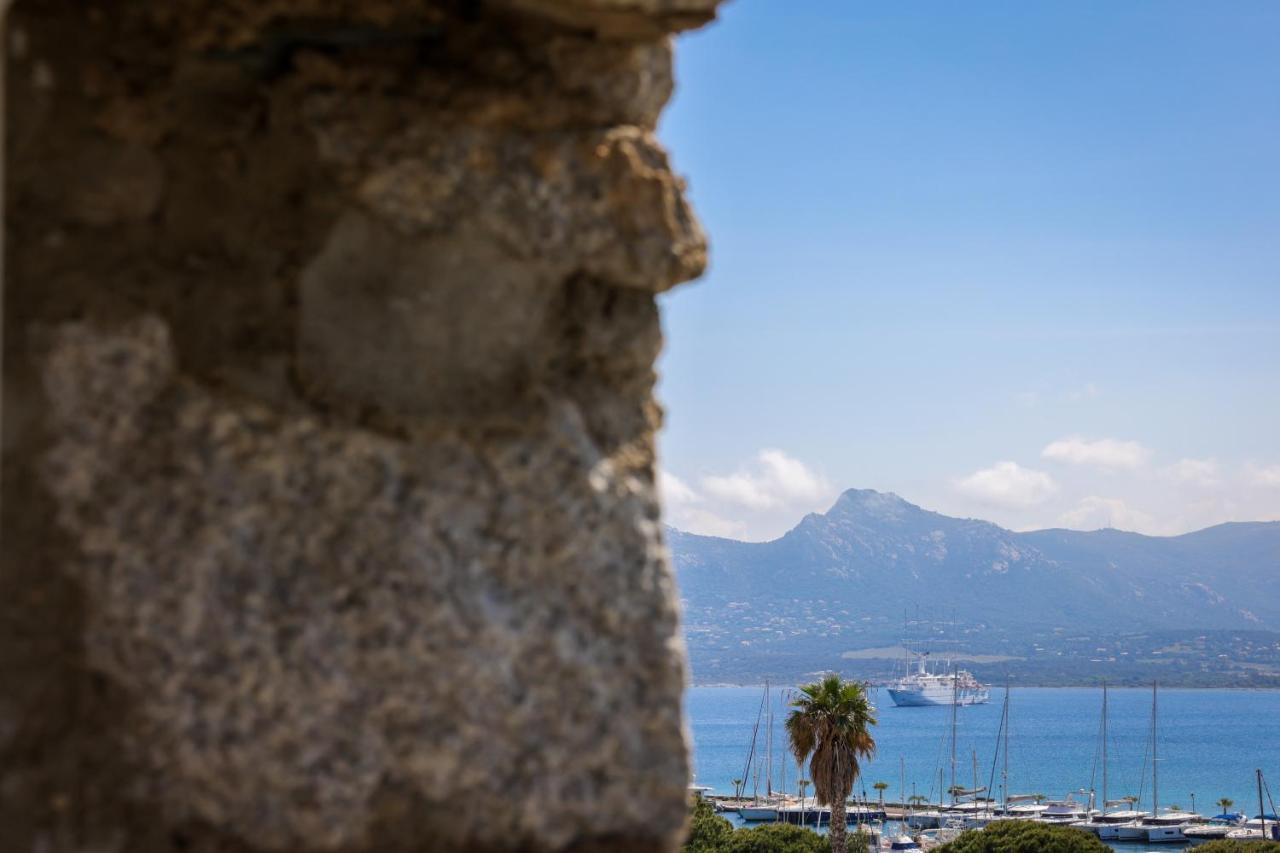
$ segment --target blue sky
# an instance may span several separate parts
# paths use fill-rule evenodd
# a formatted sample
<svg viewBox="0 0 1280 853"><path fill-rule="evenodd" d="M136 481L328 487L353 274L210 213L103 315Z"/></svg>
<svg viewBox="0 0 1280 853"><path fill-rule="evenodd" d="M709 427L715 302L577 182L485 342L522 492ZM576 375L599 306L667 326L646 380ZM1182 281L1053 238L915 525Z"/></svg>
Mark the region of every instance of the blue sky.
<svg viewBox="0 0 1280 853"><path fill-rule="evenodd" d="M659 129L713 243L710 272L662 298L667 339L659 394L668 411L661 447L670 521L688 529L757 539L775 537L848 486L889 490L939 512L987 518L1014 528L1112 526L1168 535L1227 520L1280 519L1280 3L1158 0L905 2L735 0L723 7L720 21L677 42L677 93Z"/></svg>

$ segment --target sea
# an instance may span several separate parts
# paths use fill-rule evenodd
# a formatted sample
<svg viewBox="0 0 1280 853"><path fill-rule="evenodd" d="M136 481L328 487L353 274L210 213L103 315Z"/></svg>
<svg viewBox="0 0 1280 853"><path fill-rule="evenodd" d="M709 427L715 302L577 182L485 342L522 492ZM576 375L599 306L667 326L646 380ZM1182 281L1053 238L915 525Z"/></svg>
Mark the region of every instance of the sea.
<svg viewBox="0 0 1280 853"><path fill-rule="evenodd" d="M1224 797L1234 800L1233 811L1258 814L1257 768L1280 800L1280 690L1161 689L1158 694L1157 737L1159 805L1213 815L1221 811L1215 803ZM1102 777L1100 728L1102 696L1101 689L1013 687L1009 697L1008 786L1009 794L1044 794L1049 800L1073 796L1085 803L1092 788L1101 800ZM774 790L796 791L797 767L786 755L783 728L788 688L772 686L766 706L764 686L701 686L687 690L686 706L694 747L695 783L731 795L734 779L745 779L745 793L765 792L766 768L772 766ZM877 754L863 765L854 795L876 801L875 782L886 782L885 800L898 802L918 793L934 803L952 783L951 707L895 707L886 690L871 688L878 723L873 729ZM1113 688L1108 691L1108 797L1136 796L1147 811L1152 805L1151 723L1153 698L1150 688ZM1004 759L994 763L1005 689L992 688L990 703L956 709L955 785L989 788L999 798ZM756 754L750 772L745 768L754 737ZM773 718L772 739L769 735L769 709Z"/></svg>

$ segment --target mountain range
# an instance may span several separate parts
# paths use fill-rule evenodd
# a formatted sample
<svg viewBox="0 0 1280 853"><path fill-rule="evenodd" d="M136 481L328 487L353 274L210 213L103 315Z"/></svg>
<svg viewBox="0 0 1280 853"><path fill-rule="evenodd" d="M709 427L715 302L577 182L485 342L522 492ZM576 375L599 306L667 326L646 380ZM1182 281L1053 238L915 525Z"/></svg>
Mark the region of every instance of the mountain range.
<svg viewBox="0 0 1280 853"><path fill-rule="evenodd" d="M1088 680L1092 671L1138 680L1151 671L1187 683L1220 683L1228 670L1232 684L1280 677L1280 522L1230 523L1175 537L1155 537L1109 529L1087 532L1059 529L1016 533L985 521L950 517L920 508L891 493L849 489L823 514L811 514L778 540L750 543L667 530L684 604L686 635L696 681L751 681L769 675L784 678L827 669L888 670L886 662L903 654L894 645L907 638L913 647L972 661L972 668L1056 684Z"/></svg>

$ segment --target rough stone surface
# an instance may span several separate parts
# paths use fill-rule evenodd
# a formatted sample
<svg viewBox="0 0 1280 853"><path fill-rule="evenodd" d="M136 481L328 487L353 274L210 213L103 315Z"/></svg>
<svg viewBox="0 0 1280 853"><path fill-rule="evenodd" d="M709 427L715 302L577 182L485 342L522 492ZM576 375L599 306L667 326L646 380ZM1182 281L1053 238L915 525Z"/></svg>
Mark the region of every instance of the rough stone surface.
<svg viewBox="0 0 1280 853"><path fill-rule="evenodd" d="M416 444L224 401L176 375L163 323L148 319L111 335L73 324L57 331L44 376L57 442L46 455L46 478L59 504L58 519L84 551L75 570L95 604L85 626L90 665L144 700L129 723L130 747L146 767L148 795L163 800L173 817L234 826L242 839L265 848L345 849L377 834L408 839L425 815L445 817L434 841L495 845L515 841L557 849L586 834L646 835L652 814L681 808L684 767L676 695L683 685L671 661L676 618L651 489L598 452L575 405L562 401L539 408L525 428L479 437L452 431ZM495 802L494 789L521 794Z"/></svg>
<svg viewBox="0 0 1280 853"><path fill-rule="evenodd" d="M0 628L0 850L52 853L295 853L444 850L672 850L683 826L687 762L679 708L685 669L654 487L654 362L662 344L655 295L702 272L706 243L653 129L672 88L670 33L710 19L711 0L516 0L488 3L405 0L149 0L109 7L72 0L29 0L12 9L8 36L3 528Z"/></svg>

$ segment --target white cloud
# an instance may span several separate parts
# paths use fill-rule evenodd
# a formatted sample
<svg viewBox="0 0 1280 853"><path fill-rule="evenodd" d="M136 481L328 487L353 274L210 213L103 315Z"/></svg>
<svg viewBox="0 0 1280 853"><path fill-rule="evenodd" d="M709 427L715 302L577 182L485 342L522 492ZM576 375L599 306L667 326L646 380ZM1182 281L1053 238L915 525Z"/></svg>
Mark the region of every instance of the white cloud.
<svg viewBox="0 0 1280 853"><path fill-rule="evenodd" d="M1054 441L1045 447L1041 454L1043 458L1079 465L1089 465L1108 470L1140 468L1150 456L1150 451L1138 442L1107 438L1090 441L1077 436Z"/></svg>
<svg viewBox="0 0 1280 853"><path fill-rule="evenodd" d="M692 533L711 536L737 538L746 533L746 525L742 522L725 518L704 506L705 500L699 493L670 471L660 468L658 472L658 485L667 522L678 529Z"/></svg>
<svg viewBox="0 0 1280 853"><path fill-rule="evenodd" d="M1219 466L1215 459L1201 459L1185 458L1164 469L1164 474L1175 482L1205 487L1209 487L1217 485L1219 481Z"/></svg>
<svg viewBox="0 0 1280 853"><path fill-rule="evenodd" d="M1074 529L1087 530L1110 528L1142 532L1154 532L1155 522L1150 515L1130 507L1121 499L1090 496L1085 498L1074 508L1062 514L1059 518L1059 522L1062 526Z"/></svg>
<svg viewBox="0 0 1280 853"><path fill-rule="evenodd" d="M981 502L998 506L1017 508L1030 506L1041 503L1050 497L1057 489L1057 485L1049 475L1043 472L1025 468L1012 461L1002 461L988 468L980 470L954 483L955 488L962 493Z"/></svg>
<svg viewBox="0 0 1280 853"><path fill-rule="evenodd" d="M787 532L807 512L826 510L836 493L824 477L784 451L765 448L731 474L709 474L698 479L696 486L665 469L659 469L658 482L666 523L686 532L763 542Z"/></svg>
<svg viewBox="0 0 1280 853"><path fill-rule="evenodd" d="M1265 466L1250 462L1246 467L1246 475L1252 484L1267 487L1280 487L1280 464Z"/></svg>
<svg viewBox="0 0 1280 853"><path fill-rule="evenodd" d="M706 492L722 501L755 510L765 510L798 503L815 501L831 495L832 489L824 478L812 471L801 462L780 450L767 449L760 452L752 465L729 475L710 475L702 478L701 485Z"/></svg>
<svg viewBox="0 0 1280 853"><path fill-rule="evenodd" d="M727 538L743 538L748 532L745 522L727 519L709 510L698 508L686 508L677 514L671 521L674 527L689 533Z"/></svg>
<svg viewBox="0 0 1280 853"><path fill-rule="evenodd" d="M665 506L681 506L699 502L701 498L695 491L675 475L664 469L659 469L658 480L659 491Z"/></svg>

